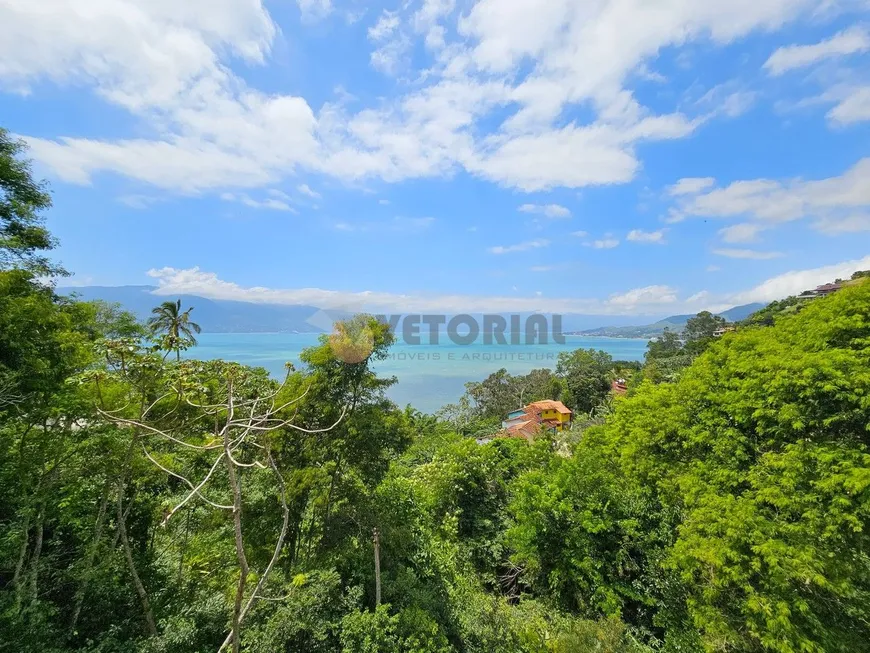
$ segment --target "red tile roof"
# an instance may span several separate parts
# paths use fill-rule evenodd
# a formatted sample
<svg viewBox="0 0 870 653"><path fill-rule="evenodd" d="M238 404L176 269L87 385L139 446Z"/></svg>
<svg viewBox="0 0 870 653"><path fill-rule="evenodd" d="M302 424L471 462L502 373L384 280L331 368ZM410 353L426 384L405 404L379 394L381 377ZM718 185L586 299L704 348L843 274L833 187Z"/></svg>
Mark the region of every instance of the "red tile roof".
<svg viewBox="0 0 870 653"><path fill-rule="evenodd" d="M541 426L557 428L564 424L558 419L542 419L541 413L546 410L554 410L562 414L573 414L562 402L550 400L541 400L525 406L523 415L503 421L504 429L498 437L522 437L529 438L535 435Z"/></svg>
<svg viewBox="0 0 870 653"><path fill-rule="evenodd" d="M532 420L528 420L511 425L500 434L501 437L520 437L529 438L535 435L538 431L538 424Z"/></svg>

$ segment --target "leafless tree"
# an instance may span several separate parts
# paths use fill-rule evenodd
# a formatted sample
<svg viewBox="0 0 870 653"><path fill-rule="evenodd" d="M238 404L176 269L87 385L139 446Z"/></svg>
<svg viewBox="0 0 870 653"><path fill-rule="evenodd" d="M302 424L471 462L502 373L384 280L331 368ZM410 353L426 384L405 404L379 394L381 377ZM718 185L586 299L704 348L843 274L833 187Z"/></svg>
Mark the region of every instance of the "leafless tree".
<svg viewBox="0 0 870 653"><path fill-rule="evenodd" d="M206 444L193 444L185 435L151 425L144 420L134 420L118 416L117 412L99 411L104 417L120 425L133 428L144 435L142 447L145 456L159 469L183 482L188 488L181 500L164 515L163 525L167 524L179 510L192 501L200 501L215 509L229 511L232 515L238 574L230 631L217 653L229 648L235 653L240 651L242 624L260 598L269 577L282 552L289 526L290 513L287 503L284 479L273 457L269 442L269 434L284 429L313 434L328 432L336 427L344 417L346 408L334 424L324 429L310 430L293 423L293 418L282 417L287 409L302 399L307 393L283 403L277 401L287 381L265 396L246 399L237 396L234 372L231 368L226 374L226 388L221 402L213 404L194 403L185 395L180 400L217 422L214 437ZM257 584L250 591L247 585L250 570L246 553L243 522L242 474L261 472L270 472L274 477L282 515L281 527L270 561L259 574ZM171 446L214 456L211 466L202 478L193 480L159 462L145 444L149 438L161 440ZM232 503L221 503L207 497L207 491L218 479L226 480ZM225 477L215 472L222 467L227 471Z"/></svg>

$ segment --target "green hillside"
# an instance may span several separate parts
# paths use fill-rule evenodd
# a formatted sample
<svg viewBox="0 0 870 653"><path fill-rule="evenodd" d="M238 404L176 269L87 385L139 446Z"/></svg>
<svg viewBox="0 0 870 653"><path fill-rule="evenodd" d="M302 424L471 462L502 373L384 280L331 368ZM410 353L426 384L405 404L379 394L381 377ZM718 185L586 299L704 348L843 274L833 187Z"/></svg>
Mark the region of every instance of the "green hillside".
<svg viewBox="0 0 870 653"><path fill-rule="evenodd" d="M663 319L651 324L638 326L604 327L581 331L581 335L633 338L649 338L660 336L666 328L672 331L681 331L694 315L675 315ZM765 304L753 303L731 308L718 314L729 322L737 322L743 320L753 313L763 308Z"/></svg>

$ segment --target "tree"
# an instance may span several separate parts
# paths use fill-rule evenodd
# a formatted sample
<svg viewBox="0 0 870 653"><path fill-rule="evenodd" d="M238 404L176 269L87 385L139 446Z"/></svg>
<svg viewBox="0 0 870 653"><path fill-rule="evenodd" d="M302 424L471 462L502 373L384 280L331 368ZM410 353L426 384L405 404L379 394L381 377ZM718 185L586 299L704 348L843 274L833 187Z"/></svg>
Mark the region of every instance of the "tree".
<svg viewBox="0 0 870 653"><path fill-rule="evenodd" d="M28 398L31 410L44 406L64 381L89 355L89 338L94 335L87 305L68 303L57 297L51 288L38 282L30 270L15 269L0 272L0 377L4 377L7 392ZM13 380L17 388L10 387Z"/></svg>
<svg viewBox="0 0 870 653"><path fill-rule="evenodd" d="M660 337L649 341L645 358L647 362L667 358L681 354L683 350L681 341L678 334L666 327Z"/></svg>
<svg viewBox="0 0 870 653"><path fill-rule="evenodd" d="M870 281L858 276L836 294L769 314L771 328L745 328L723 340L709 338L713 321L703 314L687 328L687 348L670 331L650 347L643 376L626 398L612 399L607 381L634 367L589 349L562 354L556 374L544 369L514 376L500 370L479 384L439 417L397 408L384 393L396 380L375 373L393 341L388 326L362 314L304 353L281 384L262 369L219 361L171 363L146 341L140 324L114 306L59 297L42 282L27 255L13 255L3 251L12 268L0 270L0 651L138 653L398 651L421 653L637 653L691 651L746 653L848 653L866 650L870 635L870 419ZM469 436L500 423L504 408L558 396L571 405L596 404L588 418L580 414L571 432L525 439L497 438L484 444ZM178 302L151 320L171 352L189 345L196 330ZM378 575L370 534L378 528ZM383 600L378 607L376 577L380 576Z"/></svg>
<svg viewBox="0 0 870 653"><path fill-rule="evenodd" d="M661 537L660 516L645 494L643 487L622 477L614 457L596 443L588 446L585 435L571 457L552 457L543 468L528 470L512 484L510 511L514 517L513 525L507 533L513 562L524 570L523 581L537 593L550 596L561 608L587 616L631 614L637 626L651 627L653 616L647 605L648 593L638 591L645 586L653 586L647 557L655 554L657 540Z"/></svg>
<svg viewBox="0 0 870 653"><path fill-rule="evenodd" d="M480 417L502 419L507 412L523 407L521 391L514 379L508 372L503 368L491 374L481 382L466 382L466 392L478 411Z"/></svg>
<svg viewBox="0 0 870 653"><path fill-rule="evenodd" d="M687 321L682 341L677 333L665 328L660 337L648 343L642 377L656 383L676 381L682 372L714 339L715 330L726 323L724 319L704 311Z"/></svg>
<svg viewBox="0 0 870 653"><path fill-rule="evenodd" d="M547 399L560 400L566 391L564 381L555 374L553 370L545 368L533 370L524 376L516 377L520 390L521 401L523 405L536 401Z"/></svg>
<svg viewBox="0 0 870 653"><path fill-rule="evenodd" d="M411 438L407 416L384 394L396 381L395 377L380 378L374 368L375 363L386 358L394 338L389 326L372 316L362 314L336 326L334 334L320 336L320 345L303 351L299 358L304 365L294 382L296 389L308 392L298 406L299 420L313 430L339 424L328 433L302 438L283 451L287 464L305 468L305 487L303 495L310 513L307 528L291 536L296 539L301 556L318 556L343 545L344 538L361 527L361 512L369 494L388 470L391 459L407 447ZM378 524L366 524L368 531Z"/></svg>
<svg viewBox="0 0 870 653"><path fill-rule="evenodd" d="M868 394L870 390L870 285L866 282L811 302L797 314L781 316L772 328L747 329L709 348L674 387L662 387L613 421L608 431L638 452L627 471L650 480L661 497L682 511L682 523L666 564L678 572L686 586L688 610L706 649L793 651L847 651L863 649L870 634L865 600L870 590L870 564L866 556L870 518L870 456L867 452Z"/></svg>
<svg viewBox="0 0 870 653"><path fill-rule="evenodd" d="M610 376L613 365L612 357L604 351L589 349L579 349L572 352L563 352L559 354L556 371L557 375L564 379L567 391L567 403L569 407L576 411L588 413L601 403L611 390L611 381Z"/></svg>
<svg viewBox="0 0 870 653"><path fill-rule="evenodd" d="M694 317L689 319L683 332L686 350L693 355L697 355L704 351L714 337L714 332L719 328L724 326L727 322L723 317L714 315L708 311L702 311Z"/></svg>
<svg viewBox="0 0 870 653"><path fill-rule="evenodd" d="M160 438L170 445L200 452L209 457L209 468L196 483L177 471L164 466L143 444L142 449L149 461L166 474L183 482L187 487L183 498L166 511L163 520L164 525L191 500L202 501L216 509L230 511L233 522L233 536L238 568L238 576L233 606L230 631L219 650L229 648L235 653L239 653L241 646L241 631L245 618L266 590L267 582L282 552L289 527L290 511L287 502L285 482L272 454L274 434L284 429L291 429L302 433L319 434L332 430L344 416L344 409L335 424L323 429L310 430L293 423L296 416L289 408L300 401L301 396L286 400L280 398L287 382L276 387L240 365L230 363L221 365L219 380L221 399L205 405L195 402L188 396L183 397L186 404L195 410L195 416L207 424L213 420L216 424L212 437L203 444L200 437L184 439L185 435L150 424L143 417L137 420L120 417L116 413L100 410L100 414L107 420ZM281 507L282 524L271 558L257 575L254 590L247 590L251 570L244 532L242 477L258 470L269 470L275 477L274 491ZM229 504L218 503L206 497L221 480L227 483L231 500ZM196 390L202 387L202 381L195 376L196 367L191 375L182 369L181 385ZM225 468L226 476L222 478L214 473L220 467Z"/></svg>
<svg viewBox="0 0 870 653"><path fill-rule="evenodd" d="M62 269L51 264L42 253L54 247L55 242L44 225L40 212L49 208L52 202L45 184L33 180L29 161L21 157L27 147L23 141L12 139L7 130L0 128L0 270L7 270L14 267L24 268L40 275L54 275L63 273Z"/></svg>
<svg viewBox="0 0 870 653"><path fill-rule="evenodd" d="M778 318L783 315L793 314L800 310L806 304L806 300L799 299L795 296L791 296L784 299L772 302L765 307L753 313L744 320L741 324L744 326L773 326Z"/></svg>
<svg viewBox="0 0 870 653"><path fill-rule="evenodd" d="M153 317L149 318L148 325L154 335L162 335L161 339L166 350L176 352L177 361L180 361L180 352L184 349L197 344L194 333L201 334L201 327L196 323L191 321L190 317L193 307L181 312L182 303L180 299L175 302L167 301L152 310Z"/></svg>
<svg viewBox="0 0 870 653"><path fill-rule="evenodd" d="M870 483L867 432L870 373L870 283L864 282L808 304L801 312L779 317L772 328L744 329L711 345L674 383L641 385L634 395L621 402L603 426L588 430L569 459L542 473L535 470L514 496L512 543L540 593L552 588L561 604L584 610L618 611L633 626L663 635L666 650L808 652L864 650L870 634L867 606L870 593Z"/></svg>

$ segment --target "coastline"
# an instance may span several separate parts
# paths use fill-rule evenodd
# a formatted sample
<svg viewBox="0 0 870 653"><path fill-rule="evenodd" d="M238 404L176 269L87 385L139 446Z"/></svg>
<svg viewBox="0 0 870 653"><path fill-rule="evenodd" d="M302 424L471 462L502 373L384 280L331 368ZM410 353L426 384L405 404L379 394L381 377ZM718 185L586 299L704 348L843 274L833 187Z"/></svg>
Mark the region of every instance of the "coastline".
<svg viewBox="0 0 870 653"><path fill-rule="evenodd" d="M555 368L560 353L583 348L603 349L616 360L643 360L648 340L640 338L617 338L598 336L566 335L565 344L551 343L544 345L485 345L481 343L463 346L445 342L435 345L408 345L400 341L394 344L387 358L374 364L380 375L397 377L398 383L388 391L388 396L400 405L410 404L424 412L434 412L447 403L455 402L464 391L464 383L479 380L504 367L510 374L525 374L534 369ZM320 333L209 332L198 335L199 345L184 352L183 357L205 360L222 359L265 368L276 378L282 376L285 362L297 364L302 350L318 344Z"/></svg>

